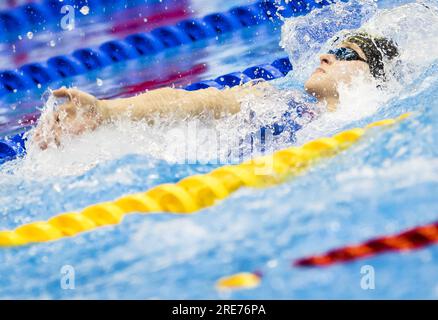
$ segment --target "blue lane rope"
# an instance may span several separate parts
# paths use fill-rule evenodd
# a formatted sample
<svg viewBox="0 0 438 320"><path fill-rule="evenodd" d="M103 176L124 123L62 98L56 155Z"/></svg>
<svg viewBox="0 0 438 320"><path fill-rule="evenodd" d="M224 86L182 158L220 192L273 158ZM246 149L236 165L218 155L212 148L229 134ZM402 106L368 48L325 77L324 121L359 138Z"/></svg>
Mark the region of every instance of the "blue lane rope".
<svg viewBox="0 0 438 320"><path fill-rule="evenodd" d="M248 82L248 81L261 78L267 80L271 80L283 77L290 71L292 70L292 65L288 58L284 57L276 60L270 64L264 64L247 68L242 72L234 72L220 76L213 80L208 80L194 83L185 87L185 90L192 91L212 87L223 89L226 87L231 87ZM0 140L0 165L6 162L23 156L26 154L24 133L20 133Z"/></svg>
<svg viewBox="0 0 438 320"><path fill-rule="evenodd" d="M39 2L33 2L24 4L11 9L0 11L0 38L7 40L16 39L18 35L25 34L30 31L34 32L52 30L59 25L62 16L61 9L64 6L69 5L76 9L81 9L84 5L90 8L89 13L85 16L81 14L75 14L75 23L80 24L82 19L86 19L92 16L104 16L120 10L131 8L140 5L161 5L162 3L158 0L135 0L123 1L101 0L43 0ZM179 0L171 0L175 2Z"/></svg>
<svg viewBox="0 0 438 320"><path fill-rule="evenodd" d="M113 40L105 42L97 48L84 48L76 50L71 54L55 56L42 63L30 63L14 70L5 70L0 73L0 97L10 93L33 88L37 86L46 85L54 81L84 73L122 61L160 52L168 48L184 45L200 40L214 37L218 35L239 29L272 21L278 21L277 8L284 8L280 13L286 16L306 14L312 10L337 1L349 1L347 0L298 0L286 2L279 7L271 0L263 0L250 5L235 7L224 13L213 13L199 19L186 19L173 26L159 27L148 33L139 33L130 35L121 40Z"/></svg>
<svg viewBox="0 0 438 320"><path fill-rule="evenodd" d="M264 64L247 68L242 72L234 72L220 76L213 80L200 81L192 84L185 87L185 90L191 91L213 87L220 89L224 89L226 87L233 87L255 79L271 80L283 77L294 68L293 67L288 57L284 57L274 61L272 64Z"/></svg>
<svg viewBox="0 0 438 320"><path fill-rule="evenodd" d="M24 133L22 133L9 137L3 138L5 139L0 140L0 165L6 162L23 156L26 154L25 145Z"/></svg>
<svg viewBox="0 0 438 320"><path fill-rule="evenodd" d="M141 5L159 5L163 2L159 0L133 0L123 1L101 0L43 0L39 2L33 2L21 5L11 9L0 11L0 37L8 40L15 39L18 35L27 33L29 31L35 32L45 30L50 30L59 25L61 15L61 8L66 5L70 5L76 9L80 9L84 6L88 6L90 10L86 16L80 15L75 16L76 23L80 23L80 20L92 16L102 16L110 14L117 11L135 7ZM281 4L284 8L281 13L285 17L294 15L298 12L302 12L307 10L307 5L314 6L322 6L329 0L316 1L292 0L285 6L283 5L285 1L283 0ZM245 15L246 23L251 24L251 20L255 20L254 15L250 15L239 7L235 9L237 16ZM273 0L263 1L271 4L271 10L276 11L277 9L272 6ZM171 0L175 2L179 0ZM172 5L166 3L167 6Z"/></svg>

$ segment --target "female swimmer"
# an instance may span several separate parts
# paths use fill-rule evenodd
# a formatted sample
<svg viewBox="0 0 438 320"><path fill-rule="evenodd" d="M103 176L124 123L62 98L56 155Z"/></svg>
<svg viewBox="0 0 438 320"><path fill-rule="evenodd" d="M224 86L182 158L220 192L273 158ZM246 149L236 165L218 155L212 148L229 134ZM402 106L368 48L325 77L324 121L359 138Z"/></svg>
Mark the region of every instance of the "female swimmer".
<svg viewBox="0 0 438 320"><path fill-rule="evenodd" d="M59 108L39 121L32 140L39 145L41 149L46 149L50 144L60 145L62 136L66 134L78 135L86 131L95 129L101 125L122 117L125 117L134 121L139 120L152 121L158 117L171 115L185 119L189 117L195 117L207 112L218 118L237 113L241 110L241 102L248 95L263 96L263 89L269 88L274 89L268 83L263 81L237 86L232 88L221 90L210 88L194 91L170 88L163 88L146 92L137 96L107 100L100 100L89 94L76 89L61 88L53 91L53 96L68 99ZM305 118L305 122L315 118L317 105L325 105L328 111L335 111L339 101L338 85L342 83L347 84L351 83L353 77L360 73L383 82L386 78L384 62L398 56L398 50L396 44L389 39L374 36L360 32L348 35L339 47L335 48L320 56L320 64L305 83L305 92L317 99L317 104L303 104L293 100L288 102L291 110L282 116L282 123L266 124L266 126L274 130L274 134L279 134L285 131L293 133L301 127L303 123L297 124L296 117Z"/></svg>

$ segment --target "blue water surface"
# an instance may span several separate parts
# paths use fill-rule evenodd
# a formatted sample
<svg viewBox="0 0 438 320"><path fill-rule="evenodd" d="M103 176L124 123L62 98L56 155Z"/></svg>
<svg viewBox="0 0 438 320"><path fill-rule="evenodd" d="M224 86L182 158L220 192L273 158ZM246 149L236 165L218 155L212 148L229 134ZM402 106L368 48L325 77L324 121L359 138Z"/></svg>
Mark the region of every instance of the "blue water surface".
<svg viewBox="0 0 438 320"><path fill-rule="evenodd" d="M349 299L438 298L438 246L433 246L407 253L390 253L359 261L322 268L299 268L292 265L295 259L324 252L336 247L360 242L376 236L396 233L415 226L435 222L438 216L437 128L438 108L438 65L431 65L418 80L407 97L393 99L371 116L326 133L330 135L345 129L361 126L380 119L396 117L405 112L414 113L407 120L388 128L376 128L357 144L335 157L322 162L305 173L284 184L264 189L242 189L216 205L191 215L157 214L150 215L136 214L127 216L120 225L107 227L54 242L0 250L0 298L75 299L79 298L192 299L226 298L241 299L344 298ZM125 194L142 191L161 183L175 182L189 175L208 172L217 166L212 164L174 164L142 155L131 155L109 161L79 175L33 180L11 176L0 183L0 229L10 229L27 222L47 219L60 212L76 210L93 203L110 200ZM214 285L220 277L244 271L263 273L261 285L251 290L223 292L217 290ZM375 288L367 291L361 287L361 268L371 265L375 272ZM62 289L62 268L67 265L75 269L75 289ZM255 54L253 59L260 61L262 57Z"/></svg>

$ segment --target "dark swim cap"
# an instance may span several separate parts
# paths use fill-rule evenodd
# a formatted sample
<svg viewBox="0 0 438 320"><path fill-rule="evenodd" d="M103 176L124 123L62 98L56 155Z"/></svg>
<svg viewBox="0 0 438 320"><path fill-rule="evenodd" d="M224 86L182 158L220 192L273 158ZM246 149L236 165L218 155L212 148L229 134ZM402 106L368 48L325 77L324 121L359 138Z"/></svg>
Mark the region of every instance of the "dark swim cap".
<svg viewBox="0 0 438 320"><path fill-rule="evenodd" d="M386 77L384 66L383 57L389 60L391 60L399 55L398 49L396 43L389 39L382 37L373 37L366 33L355 33L355 34L348 36L344 41L356 44L361 48L365 55L369 65L370 71L374 78L379 79L385 81Z"/></svg>

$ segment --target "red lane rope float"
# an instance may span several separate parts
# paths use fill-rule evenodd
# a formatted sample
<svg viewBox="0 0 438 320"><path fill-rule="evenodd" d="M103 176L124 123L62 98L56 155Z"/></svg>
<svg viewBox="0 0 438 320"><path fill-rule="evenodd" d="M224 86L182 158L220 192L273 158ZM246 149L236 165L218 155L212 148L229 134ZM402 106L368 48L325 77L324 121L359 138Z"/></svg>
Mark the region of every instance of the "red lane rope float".
<svg viewBox="0 0 438 320"><path fill-rule="evenodd" d="M413 228L398 234L380 237L372 239L360 244L347 246L335 249L321 255L316 255L299 259L293 262L294 266L305 267L318 267L334 265L334 264L348 262L360 259L368 258L373 256L389 252L396 252L420 249L427 246L432 245L438 242L438 221L433 223Z"/></svg>
<svg viewBox="0 0 438 320"><path fill-rule="evenodd" d="M139 16L143 8L135 7L129 10L125 10L113 18L116 24L110 27L110 33L122 36L132 33L140 29L144 32L149 31L155 28L177 22L183 19L191 16L189 9L188 11L186 1L181 1L177 8L172 6L172 11L168 10L163 15L163 12L158 12L154 15L144 16ZM147 24L145 24L145 18L147 18Z"/></svg>

